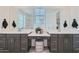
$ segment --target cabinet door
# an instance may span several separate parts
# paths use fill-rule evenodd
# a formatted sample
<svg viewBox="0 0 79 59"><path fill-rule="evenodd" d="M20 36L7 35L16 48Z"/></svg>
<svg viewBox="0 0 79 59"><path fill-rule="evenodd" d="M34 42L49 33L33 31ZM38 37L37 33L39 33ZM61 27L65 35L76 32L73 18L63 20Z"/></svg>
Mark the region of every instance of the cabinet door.
<svg viewBox="0 0 79 59"><path fill-rule="evenodd" d="M13 35L15 42L15 46L14 44L15 48L15 52L20 52L20 47L21 49L20 44L21 44L20 41L20 34L15 34L17 35Z"/></svg>
<svg viewBox="0 0 79 59"><path fill-rule="evenodd" d="M0 35L0 50L6 49L5 48L5 35Z"/></svg>
<svg viewBox="0 0 79 59"><path fill-rule="evenodd" d="M8 48L10 52L14 52L14 44L15 46L14 42L14 38L10 36L12 36L13 35L9 35L7 36L8 42Z"/></svg>
<svg viewBox="0 0 79 59"><path fill-rule="evenodd" d="M52 34L51 36L51 40L49 41L51 41L50 46L51 44L50 48L50 51L53 52L57 52L57 34Z"/></svg>
<svg viewBox="0 0 79 59"><path fill-rule="evenodd" d="M7 49L7 45L6 36L5 34L0 34L0 50L4 50Z"/></svg>
<svg viewBox="0 0 79 59"><path fill-rule="evenodd" d="M62 53L63 51L63 38L64 40L63 36L65 36L63 34L59 34L58 37L58 52Z"/></svg>
<svg viewBox="0 0 79 59"><path fill-rule="evenodd" d="M28 41L27 34L21 34L21 52L28 52Z"/></svg>
<svg viewBox="0 0 79 59"><path fill-rule="evenodd" d="M8 42L6 38L6 34L0 34L0 51L1 53L6 52L8 52L8 44L7 46Z"/></svg>
<svg viewBox="0 0 79 59"><path fill-rule="evenodd" d="M73 34L73 51L75 52L79 52L79 34Z"/></svg>
<svg viewBox="0 0 79 59"><path fill-rule="evenodd" d="M7 36L8 44L8 48L10 52L19 52L20 50L20 35L18 34L8 34Z"/></svg>
<svg viewBox="0 0 79 59"><path fill-rule="evenodd" d="M65 34L63 40L64 38L64 43L63 41L64 45L64 52L72 52L72 35L70 34Z"/></svg>
<svg viewBox="0 0 79 59"><path fill-rule="evenodd" d="M47 41L47 44L50 51L51 44L50 46L51 40L51 39L50 37Z"/></svg>

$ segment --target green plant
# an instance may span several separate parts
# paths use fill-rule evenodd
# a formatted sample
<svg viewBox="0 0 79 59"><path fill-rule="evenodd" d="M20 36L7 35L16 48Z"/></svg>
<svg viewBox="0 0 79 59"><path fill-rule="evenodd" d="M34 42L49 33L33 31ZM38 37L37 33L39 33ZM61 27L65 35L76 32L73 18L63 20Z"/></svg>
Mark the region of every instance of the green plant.
<svg viewBox="0 0 79 59"><path fill-rule="evenodd" d="M41 28L39 27L38 26L35 30L37 34L38 32L39 30L41 34Z"/></svg>

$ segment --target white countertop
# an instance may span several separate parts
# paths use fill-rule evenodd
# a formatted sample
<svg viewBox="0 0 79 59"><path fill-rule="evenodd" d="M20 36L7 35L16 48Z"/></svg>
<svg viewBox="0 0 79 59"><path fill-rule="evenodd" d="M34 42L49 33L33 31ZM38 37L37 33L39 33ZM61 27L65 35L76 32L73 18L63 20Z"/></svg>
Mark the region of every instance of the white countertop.
<svg viewBox="0 0 79 59"><path fill-rule="evenodd" d="M53 32L47 32L50 34L79 34L79 32L57 32L51 31Z"/></svg>
<svg viewBox="0 0 79 59"><path fill-rule="evenodd" d="M50 34L46 33L40 34L32 33L27 36L43 36L50 37Z"/></svg>
<svg viewBox="0 0 79 59"><path fill-rule="evenodd" d="M13 30L12 31L6 30L8 31L4 30L0 30L0 34L27 34L31 33L31 30L25 30L21 31Z"/></svg>
<svg viewBox="0 0 79 59"><path fill-rule="evenodd" d="M0 34L29 34L31 32L0 32Z"/></svg>
<svg viewBox="0 0 79 59"><path fill-rule="evenodd" d="M61 31L55 30L49 30L48 33L53 34L79 34L79 29L65 29Z"/></svg>
<svg viewBox="0 0 79 59"><path fill-rule="evenodd" d="M66 29L67 30L57 31L57 30L50 30L50 31L46 31L45 33L42 34L31 33L33 30L29 30L27 29L27 30L18 31L18 30L11 30L10 32L9 30L0 30L0 34L28 34L31 33L30 35L35 35L35 36L49 36L49 34L79 34L79 29L78 30L73 29L71 30L71 29ZM47 34L46 32L48 32ZM49 34L48 34L49 33Z"/></svg>

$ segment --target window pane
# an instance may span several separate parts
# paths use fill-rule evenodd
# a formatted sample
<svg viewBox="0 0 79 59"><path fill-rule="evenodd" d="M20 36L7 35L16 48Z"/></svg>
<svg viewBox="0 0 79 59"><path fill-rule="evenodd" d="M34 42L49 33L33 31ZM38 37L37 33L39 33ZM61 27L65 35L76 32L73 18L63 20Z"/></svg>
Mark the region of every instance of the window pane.
<svg viewBox="0 0 79 59"><path fill-rule="evenodd" d="M46 11L42 8L36 8L35 11L35 15L38 16L44 16L45 12Z"/></svg>
<svg viewBox="0 0 79 59"><path fill-rule="evenodd" d="M25 28L25 23L26 19L25 15L21 12L19 10L18 15L18 28L21 29Z"/></svg>
<svg viewBox="0 0 79 59"><path fill-rule="evenodd" d="M38 27L44 26L44 22L45 10L44 8L36 8L35 11L35 25L34 26L35 28Z"/></svg>
<svg viewBox="0 0 79 59"><path fill-rule="evenodd" d="M41 25L40 21L40 17L38 16L36 16L35 23L35 28L38 27L40 27L40 23Z"/></svg>

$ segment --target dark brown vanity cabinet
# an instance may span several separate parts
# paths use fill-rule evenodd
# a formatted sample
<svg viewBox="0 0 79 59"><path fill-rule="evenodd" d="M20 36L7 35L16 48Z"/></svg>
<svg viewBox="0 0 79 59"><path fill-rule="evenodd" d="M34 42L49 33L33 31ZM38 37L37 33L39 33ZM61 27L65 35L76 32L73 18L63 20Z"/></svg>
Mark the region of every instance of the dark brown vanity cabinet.
<svg viewBox="0 0 79 59"><path fill-rule="evenodd" d="M63 51L65 52L69 52L67 53L72 52L72 34L64 34L63 39Z"/></svg>
<svg viewBox="0 0 79 59"><path fill-rule="evenodd" d="M73 34L73 52L79 52L79 34Z"/></svg>
<svg viewBox="0 0 79 59"><path fill-rule="evenodd" d="M65 35L61 34L59 35L58 36L58 51L59 53L63 53L64 49L63 51L64 47L64 42L63 38L64 40L64 36Z"/></svg>
<svg viewBox="0 0 79 59"><path fill-rule="evenodd" d="M72 34L59 34L58 37L58 52L63 53L63 52L67 53L72 52Z"/></svg>
<svg viewBox="0 0 79 59"><path fill-rule="evenodd" d="M7 34L8 46L9 53L10 52L20 52L20 34Z"/></svg>
<svg viewBox="0 0 79 59"><path fill-rule="evenodd" d="M8 47L7 42L8 42L6 38L6 35L4 34L0 34L0 52L8 52Z"/></svg>
<svg viewBox="0 0 79 59"><path fill-rule="evenodd" d="M28 38L27 34L21 34L21 52L28 52Z"/></svg>
<svg viewBox="0 0 79 59"><path fill-rule="evenodd" d="M50 44L49 45L50 52L57 52L57 44L58 38L57 40L58 35L56 34L51 34L51 37L49 41Z"/></svg>
<svg viewBox="0 0 79 59"><path fill-rule="evenodd" d="M51 34L50 45L50 52L57 52L61 53L66 52L72 52L72 35L70 34Z"/></svg>
<svg viewBox="0 0 79 59"><path fill-rule="evenodd" d="M79 52L79 34L51 34L50 38L48 38L48 43L48 47L50 52L55 53L59 52L60 53L65 53L63 52L67 53L74 52ZM15 53L20 52L29 52L31 45L31 39L29 39L33 37L28 37L28 34L0 34L0 52L14 52L12 53L17 52ZM44 37L45 38L46 38L48 37ZM43 36L42 38L43 40Z"/></svg>
<svg viewBox="0 0 79 59"><path fill-rule="evenodd" d="M28 39L27 34L0 34L0 52L14 52L12 53L17 52L15 53L20 52L28 52Z"/></svg>

